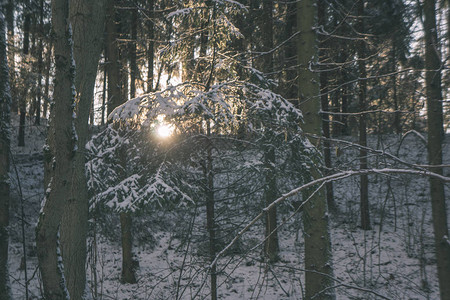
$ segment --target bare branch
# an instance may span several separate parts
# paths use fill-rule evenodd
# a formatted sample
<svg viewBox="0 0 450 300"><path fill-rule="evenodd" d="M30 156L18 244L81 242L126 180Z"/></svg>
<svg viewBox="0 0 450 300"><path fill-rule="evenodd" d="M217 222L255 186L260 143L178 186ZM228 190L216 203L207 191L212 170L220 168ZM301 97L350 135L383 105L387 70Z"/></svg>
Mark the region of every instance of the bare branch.
<svg viewBox="0 0 450 300"><path fill-rule="evenodd" d="M246 232L260 219L264 216L266 211L281 203L288 198L297 194L306 189L318 184L335 181L353 176L376 174L405 174L432 177L450 183L450 178L430 171L424 170L383 168L381 169L371 169L353 170L345 171L317 179L303 185L294 189L280 197L266 207L240 231L236 235L231 242L220 251L210 265L209 268L211 268L217 264L219 258L223 256L225 252L231 248L243 235ZM300 206L302 207L308 201L304 201Z"/></svg>

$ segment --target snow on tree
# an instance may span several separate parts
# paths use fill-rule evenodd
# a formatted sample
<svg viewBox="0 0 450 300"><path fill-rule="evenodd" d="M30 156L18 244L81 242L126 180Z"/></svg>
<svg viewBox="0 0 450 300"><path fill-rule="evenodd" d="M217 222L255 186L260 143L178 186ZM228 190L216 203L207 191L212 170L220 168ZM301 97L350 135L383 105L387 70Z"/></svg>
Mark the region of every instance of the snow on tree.
<svg viewBox="0 0 450 300"><path fill-rule="evenodd" d="M252 176L246 177L260 179L264 166L261 151L268 145L274 145L281 158L277 162L281 186L286 186L286 182L290 180L300 183L309 180L308 169L314 166L312 157L319 158L319 154L303 135L300 126L302 119L302 113L288 101L279 95L253 84L233 81L212 85L209 91L203 91L201 85L186 83L169 87L162 91L148 94L135 98L116 108L109 116L111 123L105 130L94 136L86 146L91 158L86 166L92 206L102 203L118 211L135 211L144 206L156 204L161 206L173 200L179 205L186 205L195 201L199 196L199 173L195 168L201 168L204 158L206 127L210 123L216 158L222 157L222 167L233 165L235 172L252 172ZM159 139L156 135L158 123L170 124L175 129L172 135L167 141ZM237 151L238 146L244 146L247 153L241 161L236 156L234 164L225 151ZM120 152L127 152L126 170L120 164Z"/></svg>

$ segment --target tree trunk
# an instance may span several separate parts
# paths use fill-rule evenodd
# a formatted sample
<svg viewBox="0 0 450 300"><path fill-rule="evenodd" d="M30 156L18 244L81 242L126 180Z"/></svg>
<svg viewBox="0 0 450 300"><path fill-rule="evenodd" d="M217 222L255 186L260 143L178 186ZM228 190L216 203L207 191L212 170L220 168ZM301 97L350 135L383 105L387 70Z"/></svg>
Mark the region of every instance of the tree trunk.
<svg viewBox="0 0 450 300"><path fill-rule="evenodd" d="M120 104L122 104L127 101L129 100L129 78L128 76L129 72L127 62L127 55L128 50L124 46L123 49L119 48L119 54L120 70L121 78L120 76L121 91Z"/></svg>
<svg viewBox="0 0 450 300"><path fill-rule="evenodd" d="M207 224L207 229L209 236L209 255L210 263L214 261L216 253L216 240L215 207L214 184L213 162L211 141L209 138L211 134L210 121L206 119L207 125L207 134L208 138L206 166L205 167L204 173L206 184L206 202ZM211 291L211 300L217 300L217 275L216 271L217 268L215 264L211 269L210 279Z"/></svg>
<svg viewBox="0 0 450 300"><path fill-rule="evenodd" d="M114 1L110 1L107 10L107 22L106 27L107 31L106 46L106 50L108 62L107 66L108 86L108 115L118 106L122 104L126 100L125 95L126 95L124 77L127 78L127 74L121 74L120 70L119 55L119 51L116 38L118 30L114 20L115 18ZM132 220L131 216L128 212L120 213L121 227L122 255L122 281L128 283L135 283L136 281L133 265L132 242ZM121 153L122 157L122 164L124 168L126 165L126 153ZM130 83L135 87L135 82Z"/></svg>
<svg viewBox="0 0 450 300"><path fill-rule="evenodd" d="M392 37L392 74L393 72L392 79L392 83L394 107L394 122L393 126L397 134L401 134L402 130L401 126L401 122L399 108L399 99L397 89L397 74L396 76L397 68L397 63L398 65L396 54L396 44L395 37Z"/></svg>
<svg viewBox="0 0 450 300"><path fill-rule="evenodd" d="M19 108L20 118L19 125L18 142L18 146L22 147L25 146L25 130L26 108L26 101L28 93L28 88L26 83L23 87L23 93L21 93L19 100ZM28 0L25 1L24 16L24 25L23 48L23 52L24 60L27 61L28 59L29 50L30 18L30 11L29 4ZM28 76L26 69L26 66L22 66L22 78L27 78Z"/></svg>
<svg viewBox="0 0 450 300"><path fill-rule="evenodd" d="M10 135L11 123L10 119L11 97L9 83L9 77L7 57L6 44L5 19L3 13L3 9L0 9L0 95L0 299L5 300L11 299L9 280L8 263L8 253L9 235L8 231L9 223L10 185L9 174Z"/></svg>
<svg viewBox="0 0 450 300"><path fill-rule="evenodd" d="M296 102L297 98L296 75L297 77L296 69L292 66L296 66L296 44L295 39L291 39L286 45L285 50L285 62L284 66L286 75L284 95L289 101ZM296 3L293 1L287 4L286 28L285 31L286 34L285 39L291 38L294 33L296 26Z"/></svg>
<svg viewBox="0 0 450 300"><path fill-rule="evenodd" d="M322 125L323 135L325 139L323 143L323 147L325 167L326 168L325 175L330 175L332 167L331 154L331 145L329 140L330 136L330 116L326 113L322 113ZM328 80L328 76L327 71L322 70L320 73L321 99L321 109L325 112L329 111L329 103ZM334 201L333 188L333 183L329 181L326 185L326 196L328 207L330 211L336 211L336 205ZM326 17L325 8L326 2L323 0L319 0L318 11L318 18L319 26L325 27L326 23ZM326 49L326 43L323 41L321 41L321 49ZM325 54L320 55L325 57Z"/></svg>
<svg viewBox="0 0 450 300"><path fill-rule="evenodd" d="M45 299L69 299L70 297L67 292L59 240L59 233L61 218L65 205L71 202L71 189L73 161L76 149L76 138L74 112L75 99L74 97L75 67L73 63L72 35L68 21L69 13L69 0L53 0L52 5L52 23L55 40L55 63L56 67L54 85L54 108L48 134L48 140L53 140L48 144L46 154L53 157L51 167L44 170L49 181L45 198L36 230L36 241L39 267L41 272Z"/></svg>
<svg viewBox="0 0 450 300"><path fill-rule="evenodd" d="M40 0L39 31L38 54L37 52L38 58L38 79L36 103L36 107L35 124L40 126L41 110L42 87L43 58L43 49L44 29L43 31L44 25L44 1Z"/></svg>
<svg viewBox="0 0 450 300"><path fill-rule="evenodd" d="M277 231L277 210L275 205L274 207L266 212L265 221L265 235L264 254L266 258L269 262L275 262L279 259L278 255L279 249L279 245ZM275 170L275 160L276 156L274 147L270 147L270 149L266 149L264 154L265 164L265 207L269 206L277 197L277 190Z"/></svg>
<svg viewBox="0 0 450 300"><path fill-rule="evenodd" d="M210 20L209 10L210 0L205 1L206 9L204 9L202 13L200 33L200 42L199 55L196 67L195 77L195 81L206 83L207 80L205 75L207 67L207 60L206 58L209 40L208 27ZM169 37L170 39L170 34Z"/></svg>
<svg viewBox="0 0 450 300"><path fill-rule="evenodd" d="M136 97L136 82L138 77L139 79L138 69L136 59L137 37L137 33L138 13L137 8L132 10L130 23L131 21L131 41L129 57L130 57L130 98L132 99Z"/></svg>
<svg viewBox="0 0 450 300"><path fill-rule="evenodd" d="M154 0L147 0L148 5L149 15L148 13L149 20L147 20L148 40L147 58L148 62L148 67L147 88L147 93L153 92L154 70L154 50L155 46L154 17Z"/></svg>
<svg viewBox="0 0 450 300"><path fill-rule="evenodd" d="M121 46L118 44L119 40L123 37L128 37L127 32L125 27L126 25L126 14L122 13L119 13L115 16L117 17L116 22L117 35L118 39L116 41L118 52L118 59L120 71L120 87L121 95L120 100L121 98L120 104L126 102L129 98L129 76L128 76L130 72L128 68L128 60L129 56L128 55L129 49L125 45Z"/></svg>
<svg viewBox="0 0 450 300"><path fill-rule="evenodd" d="M185 82L193 80L193 78L195 71L195 54L194 56L195 50L195 41L193 37L187 42L186 48L187 46L186 54L186 58L183 67L182 81Z"/></svg>
<svg viewBox="0 0 450 300"><path fill-rule="evenodd" d="M349 113L348 89L345 85L342 89L342 97L341 112L344 113L340 119L341 123L342 123L341 128L341 134L345 136L349 134L348 117L345 113Z"/></svg>
<svg viewBox="0 0 450 300"><path fill-rule="evenodd" d="M14 15L15 11L15 7L14 0L8 0L8 4L6 6L6 12L5 16L7 25L7 31L8 51L7 56L8 54L9 72L10 76L9 78L10 82L11 100L12 101L11 108L11 112L17 113L18 109L18 105L17 101L15 84L16 78L15 70L16 66L15 61L15 48L14 50L15 42L14 36L15 34L15 29L14 24L15 19Z"/></svg>
<svg viewBox="0 0 450 300"><path fill-rule="evenodd" d="M426 83L428 134L428 159L430 165L442 165L443 118L443 113L441 83L441 70L442 66L437 35L435 4L435 0L425 0L423 8L424 12L425 52ZM441 180L430 177L430 191L434 232L440 295L440 299L445 300L450 299L450 250L446 203L444 189L444 184ZM432 167L432 171L442 175L443 171L442 167Z"/></svg>
<svg viewBox="0 0 450 300"><path fill-rule="evenodd" d="M53 43L51 38L50 36L47 49L46 58L46 71L45 78L44 97L43 110L42 114L44 118L47 118L47 115L49 104L50 99L49 98L50 76L50 72L51 66L52 60L51 62Z"/></svg>
<svg viewBox="0 0 450 300"><path fill-rule="evenodd" d="M29 66L28 72L35 74L37 69L36 61L36 57L37 51L36 42L38 38L38 26L36 12L35 7L34 9L35 3L32 2L30 8L32 9L31 20L31 25L30 32L31 36L30 59L28 60ZM32 80L27 80L26 84L29 86L30 92L28 110L28 114L30 121L34 115L35 117L36 110L37 92L36 87L37 89L36 80L29 78Z"/></svg>
<svg viewBox="0 0 450 300"><path fill-rule="evenodd" d="M305 234L305 267L306 271L305 278L305 296L307 300L316 297L320 299L334 299L334 291L331 287L333 283L331 279L333 274L331 245L328 227L327 203L323 190L320 190L312 196L311 191L305 192L303 196L305 200L311 197L304 207L303 214L303 219ZM317 28L317 1L311 0L302 0L297 3L297 23L300 34L298 40L297 56L299 65L298 76L300 108L304 116L303 131L320 137L322 133L321 125L322 121L320 115L319 78L318 73L311 71L311 65L317 64L318 52L316 34L313 28ZM311 174L312 178L320 178L319 170L312 169ZM312 141L314 145L318 141Z"/></svg>
<svg viewBox="0 0 450 300"><path fill-rule="evenodd" d="M106 67L107 66L103 65L103 80L102 97L101 116L101 125L104 125L105 123L106 104L106 100L107 84L107 76Z"/></svg>
<svg viewBox="0 0 450 300"><path fill-rule="evenodd" d="M127 283L137 283L134 270L133 251L132 226L132 217L130 212L121 212L120 215L121 230L122 250L122 282ZM136 76L133 76L133 67L137 73L136 58L136 44L134 44L134 50L131 46L130 57L131 72L130 81L130 86L131 98L135 98L136 84ZM126 150L124 149L121 154L122 156L121 162L123 167L126 171L127 157ZM133 31L133 27L138 25L134 24L132 27L132 40L135 41L136 39L136 27ZM133 19L137 19L137 16L134 16L137 11L133 9Z"/></svg>
<svg viewBox="0 0 450 300"><path fill-rule="evenodd" d="M122 103L121 96L121 79L118 53L117 36L117 30L115 22L115 9L114 7L115 1L108 1L107 13L106 30L107 31L106 38L106 53L107 63L108 85L108 92L107 113L108 115L118 106Z"/></svg>
<svg viewBox="0 0 450 300"><path fill-rule="evenodd" d="M77 90L77 99L75 127L78 134L77 149L84 149L88 137L89 129L88 122L94 95L94 89L98 63L103 43L101 39L104 32L104 27L106 4L106 0L97 1L83 0L72 0L69 15L73 30L74 57L76 64L76 71L75 86ZM83 151L76 151L74 156L71 174L71 185L70 196L72 200L65 207L61 231L62 253L66 270L65 274L69 291L72 299L80 300L85 292L86 278L86 241L88 226L88 197L85 173L85 157Z"/></svg>
<svg viewBox="0 0 450 300"><path fill-rule="evenodd" d="M332 120L330 125L332 129L330 134L334 137L336 137L342 134L342 116L338 114L332 114L331 118ZM333 113L339 113L342 106L340 103L340 101L342 94L342 90L338 90L331 93L329 97L331 97L331 109Z"/></svg>
<svg viewBox="0 0 450 300"><path fill-rule="evenodd" d="M120 215L121 233L122 255L122 267L121 278L122 282L127 283L137 283L134 270L133 254L132 247L132 218L130 212L121 212Z"/></svg>
<svg viewBox="0 0 450 300"><path fill-rule="evenodd" d="M360 113L359 120L359 145L363 147L367 146L366 113L364 113L367 109L366 99L367 87L367 76L365 60L366 52L365 40L360 41L357 49L358 57L358 67L360 80L359 81L359 109ZM360 206L361 228L364 230L371 230L369 207L368 182L368 175L365 174L360 176ZM365 33L364 18L364 1L358 1L358 14L359 18L358 25L358 33ZM359 155L360 155L360 169L367 169L368 165L367 158L367 151L361 147Z"/></svg>
<svg viewBox="0 0 450 300"><path fill-rule="evenodd" d="M448 59L450 59L450 0L446 0L447 8L446 21L447 19L447 42L448 47L447 51L448 55Z"/></svg>
<svg viewBox="0 0 450 300"><path fill-rule="evenodd" d="M36 52L36 46L37 28L37 22L35 12L36 12L34 7L35 3L32 2L34 2L33 0L30 4L30 6L31 24L30 31L31 37L30 41L31 41L30 51L31 57L33 57L34 59ZM31 62L31 66L33 66L34 62L35 61Z"/></svg>
<svg viewBox="0 0 450 300"><path fill-rule="evenodd" d="M269 74L273 71L273 57L270 51L273 47L273 0L265 0L262 2L261 25L261 32L265 35L262 39L261 52L268 52L262 57L260 69L270 78ZM277 228L277 219L276 208L275 206L267 212L265 219L265 242L264 253L267 260L273 262L278 259L278 254L279 248ZM273 166L274 166L276 158L274 149L271 147L265 150L264 154L266 163L266 169L267 173L265 177L265 205L267 206L277 199L276 189L276 177Z"/></svg>

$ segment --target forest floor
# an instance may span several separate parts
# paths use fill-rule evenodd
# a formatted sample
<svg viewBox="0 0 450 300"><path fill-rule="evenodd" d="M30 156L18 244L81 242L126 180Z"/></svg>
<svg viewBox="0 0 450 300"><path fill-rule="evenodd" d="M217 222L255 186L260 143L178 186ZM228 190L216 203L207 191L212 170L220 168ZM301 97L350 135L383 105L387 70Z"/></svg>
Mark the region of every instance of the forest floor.
<svg viewBox="0 0 450 300"><path fill-rule="evenodd" d="M337 299L439 299L434 251L428 178L410 175L370 175L369 180L372 230L364 231L359 228L359 181L357 177L350 177L334 183L334 194L339 211L331 216L330 229L332 239L333 261ZM88 245L88 287L98 299L208 299L210 291L204 245L197 242L205 225L204 209L186 209L181 207L170 210L155 211L151 214L146 213L135 217L135 254L139 264L136 284L124 284L120 282L121 268L120 231L116 215L111 214L91 221L91 230ZM261 245L264 228L262 222L258 222L243 237L242 243L219 261L218 288L219 299L301 299L304 287L303 256L303 239L301 214L290 215L293 211L288 204L279 211L279 223L283 223L279 230L280 258L278 262L268 265L261 257ZM26 147L17 148L15 132L12 140L13 152L13 192L9 268L14 299L25 299L25 260L28 280L29 299L40 299L41 289L34 240L34 231L43 195L43 149L45 125L26 127ZM403 139L397 135L373 135L369 136L369 146L396 155L408 163L426 163L426 147L417 134L410 134ZM350 146L340 145L333 158L333 164L338 169L356 168L358 150ZM371 167L386 167L395 168L401 166L383 157L373 155L370 159ZM446 164L450 164L450 135L445 139L444 158ZM234 222L234 233L243 228L249 217L242 213L242 219ZM100 224L104 219L115 226L105 226ZM450 194L450 185L446 184L447 201ZM355 137L342 137L346 141L356 141ZM26 246L26 261L23 254L23 241Z"/></svg>

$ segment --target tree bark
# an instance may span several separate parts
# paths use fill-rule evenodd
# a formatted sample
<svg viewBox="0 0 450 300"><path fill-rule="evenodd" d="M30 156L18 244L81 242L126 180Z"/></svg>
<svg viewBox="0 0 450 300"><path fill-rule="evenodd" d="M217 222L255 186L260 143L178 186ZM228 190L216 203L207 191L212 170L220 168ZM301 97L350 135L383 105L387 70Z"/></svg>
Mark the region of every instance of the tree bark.
<svg viewBox="0 0 450 300"><path fill-rule="evenodd" d="M9 280L8 263L9 226L10 183L9 176L9 171L10 165L9 161L10 147L10 137L11 123L10 119L11 97L9 83L9 75L7 57L6 44L5 19L3 13L4 8L0 6L0 92L0 299L5 300L11 299Z"/></svg>
<svg viewBox="0 0 450 300"><path fill-rule="evenodd" d="M50 36L48 43L46 60L45 66L46 65L45 83L44 92L44 97L43 110L42 114L44 118L47 118L47 116L50 98L49 100L50 75L50 72L52 61L51 59L52 55L53 42Z"/></svg>
<svg viewBox="0 0 450 300"><path fill-rule="evenodd" d="M367 74L365 61L366 51L366 45L364 40L360 40L357 48L359 77L360 79L358 83L359 89L358 98L359 96L359 109L360 113L359 120L359 145L363 147L367 146L366 114L364 113L367 109L366 99L367 87ZM365 174L360 176L360 206L361 228L364 230L371 230L369 207L368 182L368 175ZM359 18L358 23L358 33L365 33L364 16L364 1L362 0L358 2L358 14ZM359 152L360 169L367 169L368 165L367 156L367 152L365 149L361 148Z"/></svg>
<svg viewBox="0 0 450 300"><path fill-rule="evenodd" d="M47 145L47 155L52 155L51 162L45 170L49 183L46 190L46 195L36 230L36 241L39 266L41 273L45 299L70 299L68 292L67 292L59 240L59 232L62 214L66 204L71 202L71 186L74 155L76 150L76 138L74 113L75 97L74 83L75 79L75 68L73 64L72 33L68 22L69 12L69 0L53 0L52 5L52 27L55 40L55 62L54 99L54 112L49 126L48 139L53 141Z"/></svg>
<svg viewBox="0 0 450 300"><path fill-rule="evenodd" d="M349 111L349 106L348 91L349 89L345 86L344 86L341 91L342 91L342 97L341 112L344 113L348 113ZM348 118L346 115L342 115L341 119L340 117L341 124L342 122L341 129L341 134L345 136L348 135L349 135L349 131Z"/></svg>
<svg viewBox="0 0 450 300"><path fill-rule="evenodd" d="M396 44L395 35L392 39L392 74L393 72L392 79L392 83L394 107L394 122L393 126L397 134L401 134L402 130L400 114L399 109L399 99L397 89L397 74L396 76L397 68L397 64L398 64L396 52Z"/></svg>
<svg viewBox="0 0 450 300"><path fill-rule="evenodd" d="M117 41L117 30L115 22L115 10L114 5L115 1L109 1L106 14L107 14L106 29L106 51L107 63L108 85L108 92L107 113L108 115L118 106L122 103L121 96L121 81Z"/></svg>
<svg viewBox="0 0 450 300"><path fill-rule="evenodd" d="M134 269L133 254L132 224L132 217L130 212L121 212L120 215L122 250L122 282L129 283L136 283L136 278ZM130 57L130 67L131 71L130 82L130 97L134 99L136 88L136 76L133 75L133 72L137 72L136 57L136 44L131 46ZM123 169L126 170L127 158L126 149L123 149L121 154L122 158L121 161ZM132 28L131 33L133 42L136 41L136 28L137 24L132 24ZM132 19L137 19L137 11L133 9Z"/></svg>
<svg viewBox="0 0 450 300"><path fill-rule="evenodd" d="M15 32L15 19L14 15L15 11L15 7L14 0L8 0L8 4L6 6L5 17L7 25L7 31L8 51L7 56L8 54L9 72L10 76L9 79L11 95L11 112L17 113L18 109L18 105L17 101L15 84L16 78L15 70L16 66L15 61L15 36L14 38Z"/></svg>
<svg viewBox="0 0 450 300"><path fill-rule="evenodd" d="M285 87L284 96L289 100L293 102L297 102L297 90L296 75L297 77L296 69L292 66L296 66L296 40L292 39L286 44L285 51L285 65L284 63L286 77L285 82ZM296 26L296 2L289 2L287 5L285 39L291 38L294 33Z"/></svg>
<svg viewBox="0 0 450 300"><path fill-rule="evenodd" d="M303 214L303 219L305 234L305 267L306 271L305 278L305 296L307 300L316 297L320 299L334 299L334 291L331 287L333 283L331 279L333 274L331 245L328 224L327 202L322 188L313 195L310 190L303 195L305 200L311 197L304 207ZM317 63L318 53L316 34L314 30L317 26L317 0L299 0L297 4L297 25L300 32L297 45L299 70L298 69L299 99L300 107L304 116L303 131L320 137L322 133L322 121L319 113L321 104L319 95L320 91L318 73L311 71L312 66ZM320 175L318 170L312 169L311 174L312 178L318 178ZM313 145L317 142L312 140Z"/></svg>
<svg viewBox="0 0 450 300"><path fill-rule="evenodd" d="M278 255L279 249L279 244L277 232L277 210L275 206L266 212L265 223L265 237L264 252L266 259L270 262L275 262L279 259ZM274 147L270 147L270 149L266 149L264 154L265 164L265 207L269 206L277 197L277 190L275 170L275 160L276 156Z"/></svg>
<svg viewBox="0 0 450 300"><path fill-rule="evenodd" d="M138 13L137 8L132 10L131 17L131 41L129 57L130 57L130 98L132 99L136 97L136 82L139 77L137 64L136 60L137 36Z"/></svg>
<svg viewBox="0 0 450 300"><path fill-rule="evenodd" d="M266 53L262 58L260 62L260 70L265 73L267 78L272 77L268 75L273 71L273 57L270 51L273 47L273 0L262 0L261 23L261 31L263 35L261 42L261 51ZM265 233L264 256L271 262L275 262L278 258L279 245L278 241L276 208L275 206L267 212L265 218ZM274 167L276 157L275 150L272 146L264 150L266 174L265 177L265 205L267 206L273 202L276 198L276 177Z"/></svg>
<svg viewBox="0 0 450 300"><path fill-rule="evenodd" d="M70 5L69 18L73 29L74 57L76 64L75 86L77 90L77 99L75 127L78 134L77 149L84 149L89 133L89 117L94 96L94 89L98 63L103 44L102 39L104 31L106 4L106 0L91 1L87 0L72 0ZM85 157L83 151L76 151L72 162L70 200L65 207L61 231L62 253L65 266L67 285L72 299L81 300L85 291L86 279L86 242L88 226L88 196L85 173Z"/></svg>
<svg viewBox="0 0 450 300"><path fill-rule="evenodd" d="M206 184L205 183L206 191L206 202L207 224L207 229L209 236L209 255L210 263L214 261L216 253L216 235L215 212L215 206L214 183L213 163L212 150L212 146L210 138L211 134L210 122L207 118L207 135L208 139L206 163L204 173ZM211 291L211 300L217 300L217 268L214 264L211 269L210 279Z"/></svg>
<svg viewBox="0 0 450 300"><path fill-rule="evenodd" d="M105 123L106 104L107 83L107 74L106 67L107 66L103 65L103 80L102 97L101 116L101 125L104 125Z"/></svg>
<svg viewBox="0 0 450 300"><path fill-rule="evenodd" d="M18 146L22 147L25 146L25 130L26 108L26 102L28 94L28 88L26 83L23 87L23 91L19 99L19 110L20 116L19 125L18 142ZM30 29L30 18L31 18L30 14L29 1L25 1L24 16L24 21L23 52L24 60L26 61L28 60L30 37L29 39ZM27 78L26 70L27 66L22 65L22 78Z"/></svg>
<svg viewBox="0 0 450 300"><path fill-rule="evenodd" d="M31 42L30 52L29 67L28 71L32 73L36 73L37 71L36 59L37 55L37 49L36 42L38 39L38 27L36 11L34 2L32 2L30 6L30 11L32 8L31 19L31 26L30 30L31 38L30 40ZM36 112L37 92L37 81L32 79L24 83L30 87L30 94L29 99L30 99L28 107L28 115L30 119L34 116Z"/></svg>
<svg viewBox="0 0 450 300"><path fill-rule="evenodd" d="M38 40L39 38L38 45L38 80L36 100L36 107L35 124L40 125L41 111L42 86L43 59L43 48L44 30L43 32L44 24L44 1L40 0L40 6L39 25Z"/></svg>
<svg viewBox="0 0 450 300"><path fill-rule="evenodd" d="M107 65L108 87L108 115L118 106L126 101L126 91L124 79L127 78L126 73L121 75L119 59L119 51L117 41L118 28L115 22L115 18L114 1L110 1L107 10L107 21L106 26L107 34L106 41ZM120 212L121 230L122 252L122 272L121 281L128 283L135 283L136 281L133 264L132 239L132 219L129 212ZM125 150L120 154L121 156L122 164L125 169L126 165L126 155ZM135 81L132 81L131 85L135 88Z"/></svg>
<svg viewBox="0 0 450 300"><path fill-rule="evenodd" d="M147 85L147 93L153 92L154 70L154 53L155 43L154 20L154 10L155 0L148 0L147 2L149 11L148 16L147 24L148 36L148 42L147 57L148 63L147 61L148 66Z"/></svg>
<svg viewBox="0 0 450 300"><path fill-rule="evenodd" d="M122 267L121 278L122 282L127 283L136 283L136 279L134 269L133 255L132 246L133 241L132 238L132 218L130 212L121 212L120 215L121 232L122 254Z"/></svg>
<svg viewBox="0 0 450 300"><path fill-rule="evenodd" d="M208 43L210 39L209 32L210 15L209 10L211 4L210 0L206 0L205 3L206 7L202 13L200 33L200 40L199 55L196 67L196 71L194 75L195 76L195 80L199 82L206 83L207 80L205 75L207 67L207 63L206 54L207 56Z"/></svg>
<svg viewBox="0 0 450 300"><path fill-rule="evenodd" d="M331 152L331 145L329 140L330 136L330 115L326 113L322 113L322 127L324 139L323 144L323 148L325 167L326 168L325 175L330 175L332 167ZM327 71L320 71L321 101L321 109L325 112L329 111L329 103L328 80L328 76ZM327 204L330 211L336 211L336 205L334 201L333 186L333 182L328 182L326 185L326 194ZM318 7L318 20L319 26L325 27L326 23L326 2L323 0L319 0ZM322 40L320 47L322 49L326 48L326 42ZM326 57L324 53L320 56ZM319 50L322 52L325 52L324 50Z"/></svg>
<svg viewBox="0 0 450 300"><path fill-rule="evenodd" d="M426 72L425 76L427 104L428 147L428 159L430 165L442 165L443 118L442 94L441 85L441 73L442 65L438 43L437 34L435 4L435 0L425 0L423 8L424 16L425 50L425 64ZM444 189L444 184L441 180L434 178L430 178L430 191L434 232L440 295L440 299L445 300L450 299L450 250L446 203ZM443 171L442 167L432 167L432 171L442 175Z"/></svg>

